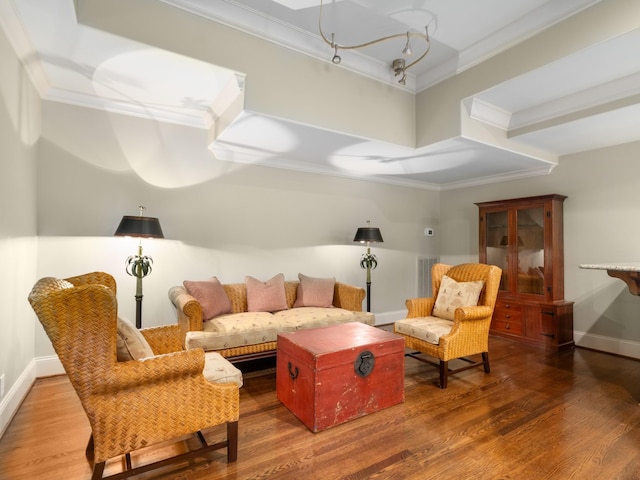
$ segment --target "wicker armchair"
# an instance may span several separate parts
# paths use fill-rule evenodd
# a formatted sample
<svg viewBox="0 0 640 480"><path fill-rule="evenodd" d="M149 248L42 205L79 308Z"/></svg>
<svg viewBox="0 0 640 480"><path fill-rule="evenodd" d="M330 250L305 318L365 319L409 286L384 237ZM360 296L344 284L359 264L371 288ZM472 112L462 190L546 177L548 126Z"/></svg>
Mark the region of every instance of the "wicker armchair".
<svg viewBox="0 0 640 480"><path fill-rule="evenodd" d="M405 337L405 347L417 351L406 355L428 363L434 363L418 355L421 353L439 360L440 378L440 388L447 388L448 374L459 372L482 364L486 373L490 373L488 350L488 339L490 326L501 278L501 269L497 266L482 264L464 264L453 266L442 264L435 264L432 269L433 298L413 298L406 301L408 312L406 319L394 323L394 332ZM432 315L437 294L444 274L458 282L471 282L480 280L484 283L476 306L459 307L455 309L453 321L435 319ZM448 362L455 359L467 361L467 365L450 371ZM477 354L482 354L482 362L476 362L465 357Z"/></svg>
<svg viewBox="0 0 640 480"><path fill-rule="evenodd" d="M237 384L216 384L208 382L203 375L205 355L202 350L182 351L178 324L141 330L156 356L139 360L118 362L116 353L117 321L116 285L112 276L98 272L61 280L45 278L36 283L29 296L29 300L53 345L89 419L92 432L86 452L89 459L93 458L93 479L102 478L106 460L116 456L125 455L127 470L113 476L119 478L140 473L174 461L201 456L205 452L226 447L228 463L237 459L237 430L239 414L239 389ZM195 433L202 444L200 449L132 469L130 453L143 447ZM209 445L200 430L226 423L226 439Z"/></svg>

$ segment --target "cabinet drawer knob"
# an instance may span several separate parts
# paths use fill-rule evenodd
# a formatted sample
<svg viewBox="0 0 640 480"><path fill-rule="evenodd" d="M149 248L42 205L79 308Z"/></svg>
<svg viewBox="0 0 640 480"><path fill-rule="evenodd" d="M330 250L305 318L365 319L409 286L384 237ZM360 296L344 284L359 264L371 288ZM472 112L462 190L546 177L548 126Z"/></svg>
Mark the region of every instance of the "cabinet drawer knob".
<svg viewBox="0 0 640 480"><path fill-rule="evenodd" d="M509 319L507 318L510 318L510 314L506 314L505 317L505 318Z"/></svg>
<svg viewBox="0 0 640 480"><path fill-rule="evenodd" d="M509 330L510 329L510 325L508 322L505 326L505 329Z"/></svg>

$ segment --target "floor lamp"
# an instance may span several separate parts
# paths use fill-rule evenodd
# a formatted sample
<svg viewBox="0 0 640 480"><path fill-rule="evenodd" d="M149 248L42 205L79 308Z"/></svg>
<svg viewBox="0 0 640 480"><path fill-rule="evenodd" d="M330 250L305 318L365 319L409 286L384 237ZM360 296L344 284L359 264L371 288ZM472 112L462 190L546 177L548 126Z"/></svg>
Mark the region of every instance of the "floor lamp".
<svg viewBox="0 0 640 480"><path fill-rule="evenodd" d="M371 270L377 268L377 259L375 255L371 253L370 246L370 242L377 243L382 243L383 241L379 228L370 227L370 221L367 221L367 227L362 227L358 228L353 242L366 243L367 247L367 251L363 253L360 262L360 267L367 270L366 285L367 308L367 312L370 312L370 305Z"/></svg>
<svg viewBox="0 0 640 480"><path fill-rule="evenodd" d="M140 206L140 211L139 216L123 216L123 217L115 233L116 236L140 237L137 255L129 256L126 261L126 272L130 275L136 277L136 292L135 296L136 304L136 327L141 329L142 293L142 279L151 273L153 261L151 257L142 255L142 238L164 238L163 233L158 218L142 216L146 207Z"/></svg>

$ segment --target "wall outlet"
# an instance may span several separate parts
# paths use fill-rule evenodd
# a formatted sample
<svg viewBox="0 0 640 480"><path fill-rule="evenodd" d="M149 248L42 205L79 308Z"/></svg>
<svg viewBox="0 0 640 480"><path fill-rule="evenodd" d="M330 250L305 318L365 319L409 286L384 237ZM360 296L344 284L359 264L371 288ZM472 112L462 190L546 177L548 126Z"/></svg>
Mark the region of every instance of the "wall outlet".
<svg viewBox="0 0 640 480"><path fill-rule="evenodd" d="M424 233L425 236L433 236L434 234L434 229L430 227L426 227L428 228L425 228Z"/></svg>
<svg viewBox="0 0 640 480"><path fill-rule="evenodd" d="M1 400L4 396L5 392L5 376L4 372L1 376L0 374L0 398Z"/></svg>

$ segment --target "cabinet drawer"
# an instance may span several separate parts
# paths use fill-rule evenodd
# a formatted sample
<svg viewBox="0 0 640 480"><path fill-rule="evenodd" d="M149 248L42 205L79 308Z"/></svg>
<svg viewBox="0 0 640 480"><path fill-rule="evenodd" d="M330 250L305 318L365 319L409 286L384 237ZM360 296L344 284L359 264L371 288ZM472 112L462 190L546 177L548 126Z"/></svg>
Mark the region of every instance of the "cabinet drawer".
<svg viewBox="0 0 640 480"><path fill-rule="evenodd" d="M494 317L491 326L491 330L508 333L515 335L523 335L523 325L521 317L515 318L506 319L502 318L503 319Z"/></svg>
<svg viewBox="0 0 640 480"><path fill-rule="evenodd" d="M522 306L520 303L516 303L509 301L502 300L498 299L496 302L494 310L496 312L500 312L505 314L520 315L522 311Z"/></svg>
<svg viewBox="0 0 640 480"><path fill-rule="evenodd" d="M498 301L495 307L491 326L492 330L508 333L515 335L523 335L524 331L523 325L522 306L519 304L515 304L508 302Z"/></svg>

